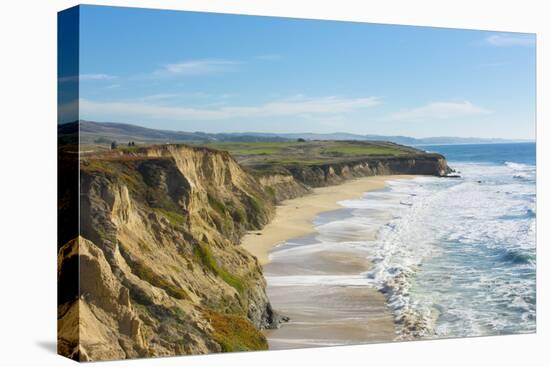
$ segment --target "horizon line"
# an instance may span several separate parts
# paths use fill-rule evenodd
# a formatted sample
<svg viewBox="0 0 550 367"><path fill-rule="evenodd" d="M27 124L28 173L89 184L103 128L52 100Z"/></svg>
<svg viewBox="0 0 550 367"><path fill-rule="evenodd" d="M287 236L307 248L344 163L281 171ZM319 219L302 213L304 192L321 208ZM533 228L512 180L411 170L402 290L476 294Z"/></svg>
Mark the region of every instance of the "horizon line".
<svg viewBox="0 0 550 367"><path fill-rule="evenodd" d="M58 123L58 126L74 123L89 122L103 125L108 124L127 125L155 131L162 131L180 133L193 133L216 134L240 134L244 135L251 134L267 134L279 136L282 134L291 134L295 135L306 134L327 135L336 134L344 134L355 135L365 137L371 136L388 137L399 137L417 139L442 139L446 138L465 139L492 140L501 140L521 142L536 142L536 137L532 138L517 138L495 137L460 136L445 135L421 137L408 135L396 134L378 134L360 133L341 131L325 132L327 133L319 132L275 132L253 131L227 131L209 132L197 130L179 130L163 128L153 128L133 123L109 121L96 121L84 119L74 120L74 121Z"/></svg>

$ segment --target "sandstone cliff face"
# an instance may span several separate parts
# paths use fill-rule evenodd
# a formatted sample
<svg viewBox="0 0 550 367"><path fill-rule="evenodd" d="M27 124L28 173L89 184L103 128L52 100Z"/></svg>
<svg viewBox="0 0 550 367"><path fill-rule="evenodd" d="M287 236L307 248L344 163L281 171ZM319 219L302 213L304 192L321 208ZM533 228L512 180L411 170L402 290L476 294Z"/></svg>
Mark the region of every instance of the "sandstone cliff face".
<svg viewBox="0 0 550 367"><path fill-rule="evenodd" d="M265 172L259 167L243 169L227 152L183 146L166 145L124 153L118 152L83 158L80 163L80 231L77 237L68 233L61 237L64 241L58 252L59 305L58 310L59 341L58 346L60 353L82 361L267 349L266 340L259 330L277 326L280 322L267 299L262 271L256 259L238 245L245 231L262 228L273 217L275 204L279 201L304 195L313 187L332 185L354 177L400 173L443 175L450 171L443 157L436 155L424 155L414 158L373 159L324 165L279 167ZM67 205L60 209L74 213L75 205Z"/></svg>
<svg viewBox="0 0 550 367"><path fill-rule="evenodd" d="M80 289L61 299L59 321L61 352L82 360L96 360L257 349L265 349L267 344L259 329L276 326L277 320L268 301L261 269L256 260L237 244L244 231L261 228L269 221L274 212L271 198L254 177L244 171L227 153L195 148L170 146L148 151L143 155L84 160L81 165L80 237L69 242L59 250L59 277L75 275L75 263L80 265ZM74 333L75 326L79 326L80 335Z"/></svg>
<svg viewBox="0 0 550 367"><path fill-rule="evenodd" d="M354 161L310 166L290 166L286 168L296 180L306 185L313 187L320 187L338 184L353 178L377 175L406 174L444 176L451 172L443 156L436 154L425 154L414 157L368 158Z"/></svg>
<svg viewBox="0 0 550 367"><path fill-rule="evenodd" d="M251 168L257 171L260 178L260 183L269 190L273 190L276 200L283 200L300 196L308 192L310 188L336 185L350 179L367 176L401 174L444 176L452 172L444 157L438 154L420 154L416 156L399 157L369 158L341 162L310 165L285 165L277 167L259 165Z"/></svg>

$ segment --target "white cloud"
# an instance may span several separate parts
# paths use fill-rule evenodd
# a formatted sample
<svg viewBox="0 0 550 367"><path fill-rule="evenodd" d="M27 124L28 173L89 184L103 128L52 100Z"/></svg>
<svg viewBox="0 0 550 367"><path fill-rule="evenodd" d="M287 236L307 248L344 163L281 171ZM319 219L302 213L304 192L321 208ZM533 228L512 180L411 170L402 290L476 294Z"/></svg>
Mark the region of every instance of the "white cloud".
<svg viewBox="0 0 550 367"><path fill-rule="evenodd" d="M132 102L102 102L80 99L80 112L88 118L99 115L104 116L123 118L148 118L174 120L221 120L235 118L255 118L309 115L330 115L349 112L356 110L375 106L381 103L379 97L351 98L332 97L307 98L303 97L275 101L255 106L226 106L215 108L201 108L170 106L146 103L142 101Z"/></svg>
<svg viewBox="0 0 550 367"><path fill-rule="evenodd" d="M59 82L85 81L96 80L112 80L117 78L117 76L105 74L101 74L100 73L96 74L84 74L69 76L59 78Z"/></svg>
<svg viewBox="0 0 550 367"><path fill-rule="evenodd" d="M462 102L433 102L425 105L391 114L388 118L390 120L414 121L423 120L445 119L475 115L483 115L491 113L491 111L475 105L468 101L464 101Z"/></svg>
<svg viewBox="0 0 550 367"><path fill-rule="evenodd" d="M535 45L535 37L532 35L510 34L494 34L485 38L485 42L491 45L496 46L528 46Z"/></svg>
<svg viewBox="0 0 550 367"><path fill-rule="evenodd" d="M137 101L145 102L160 101L166 101L175 99L180 98L203 98L210 97L210 95L204 92L180 92L176 93L161 93L144 96L137 99Z"/></svg>
<svg viewBox="0 0 550 367"><path fill-rule="evenodd" d="M198 60L190 60L178 63L168 64L163 65L162 68L158 69L153 72L153 75L158 76L193 76L204 75L223 72L235 71L240 62L231 60L215 59L200 59Z"/></svg>
<svg viewBox="0 0 550 367"><path fill-rule="evenodd" d="M80 79L81 81L92 80L110 80L115 79L118 77L117 76L105 74L82 74L80 75Z"/></svg>

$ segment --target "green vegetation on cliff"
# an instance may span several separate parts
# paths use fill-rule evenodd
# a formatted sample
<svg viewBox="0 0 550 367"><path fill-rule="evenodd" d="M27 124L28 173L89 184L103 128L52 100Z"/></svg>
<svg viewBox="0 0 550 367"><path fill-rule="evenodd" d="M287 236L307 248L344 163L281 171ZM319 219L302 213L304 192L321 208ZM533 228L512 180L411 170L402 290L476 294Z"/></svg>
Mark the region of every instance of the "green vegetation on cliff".
<svg viewBox="0 0 550 367"><path fill-rule="evenodd" d="M267 350L268 346L266 338L260 332L259 334L250 323L234 315L229 315L211 311L205 311L205 315L210 322L214 330L213 337L221 346L223 352L232 352L252 350Z"/></svg>
<svg viewBox="0 0 550 367"><path fill-rule="evenodd" d="M367 157L394 157L423 154L423 152L417 149L388 142L368 141L306 141L302 142L294 141L292 142L238 142L208 143L208 147L227 151L237 158L239 162L245 165L271 164L276 165L301 164L306 165L313 165L330 163Z"/></svg>
<svg viewBox="0 0 550 367"><path fill-rule="evenodd" d="M232 274L222 267L218 263L208 245L203 243L196 246L194 252L195 255L203 266L214 274L220 277L225 282L229 285L236 289L237 291L242 292L245 288L245 281L239 277Z"/></svg>

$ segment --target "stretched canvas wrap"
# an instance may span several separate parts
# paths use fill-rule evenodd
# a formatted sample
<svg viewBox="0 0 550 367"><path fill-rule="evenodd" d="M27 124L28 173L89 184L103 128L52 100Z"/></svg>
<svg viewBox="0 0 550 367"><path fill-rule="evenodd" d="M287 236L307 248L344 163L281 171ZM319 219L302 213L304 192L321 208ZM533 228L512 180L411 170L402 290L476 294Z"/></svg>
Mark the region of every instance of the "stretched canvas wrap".
<svg viewBox="0 0 550 367"><path fill-rule="evenodd" d="M536 332L535 34L515 33L114 7L80 6L59 12L58 71L58 353L80 361L92 361L244 351L268 350Z"/></svg>

